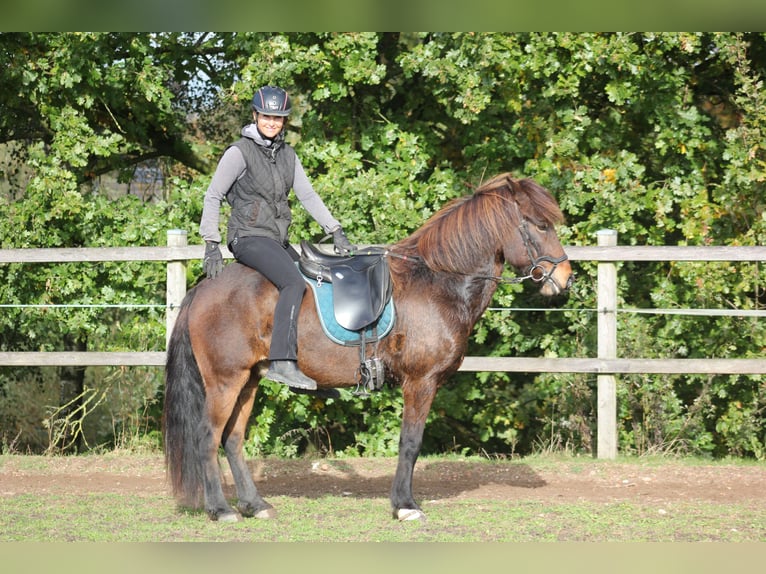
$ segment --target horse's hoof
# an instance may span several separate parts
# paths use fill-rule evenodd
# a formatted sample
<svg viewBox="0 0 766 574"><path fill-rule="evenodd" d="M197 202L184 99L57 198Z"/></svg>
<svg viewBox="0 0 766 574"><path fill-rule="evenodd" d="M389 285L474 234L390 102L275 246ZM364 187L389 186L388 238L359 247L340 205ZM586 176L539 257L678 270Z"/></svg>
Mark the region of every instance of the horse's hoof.
<svg viewBox="0 0 766 574"><path fill-rule="evenodd" d="M402 508L397 511L397 517L400 522L407 521L426 521L426 516L422 511L418 509L406 509Z"/></svg>
<svg viewBox="0 0 766 574"><path fill-rule="evenodd" d="M239 521L239 515L235 512L227 512L222 514L217 517L217 522L228 523L233 523Z"/></svg>
<svg viewBox="0 0 766 574"><path fill-rule="evenodd" d="M254 514L253 517L259 519L274 519L276 516L276 511L273 507L271 508L267 508L260 511Z"/></svg>

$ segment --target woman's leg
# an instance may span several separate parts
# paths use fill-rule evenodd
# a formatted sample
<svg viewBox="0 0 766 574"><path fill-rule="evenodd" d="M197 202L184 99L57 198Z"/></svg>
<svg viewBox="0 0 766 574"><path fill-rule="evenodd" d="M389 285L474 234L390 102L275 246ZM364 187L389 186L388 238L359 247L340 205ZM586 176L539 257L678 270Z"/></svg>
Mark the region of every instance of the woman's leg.
<svg viewBox="0 0 766 574"><path fill-rule="evenodd" d="M304 389L316 389L316 383L297 369L297 335L298 315L306 287L305 282L294 261L294 252L288 245L287 249L271 238L253 236L238 239L232 245L232 250L237 260L246 265L257 270L273 283L279 291L279 297L274 313L274 324L269 356L272 366L266 378Z"/></svg>

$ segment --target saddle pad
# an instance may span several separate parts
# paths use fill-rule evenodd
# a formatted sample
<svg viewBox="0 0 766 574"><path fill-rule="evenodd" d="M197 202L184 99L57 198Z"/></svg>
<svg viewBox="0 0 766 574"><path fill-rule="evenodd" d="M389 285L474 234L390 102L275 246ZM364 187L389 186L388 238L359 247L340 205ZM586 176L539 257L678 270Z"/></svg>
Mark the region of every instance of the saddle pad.
<svg viewBox="0 0 766 574"><path fill-rule="evenodd" d="M334 342L343 345L359 344L360 333L346 329L337 322L334 312L333 295L333 287L331 283L323 282L319 287L316 280L304 276L305 281L310 287L314 297L319 318L326 335ZM393 299L390 299L386 305L380 318L377 322L377 338L382 338L390 332L395 322ZM374 335L372 327L365 329L365 336L371 339Z"/></svg>

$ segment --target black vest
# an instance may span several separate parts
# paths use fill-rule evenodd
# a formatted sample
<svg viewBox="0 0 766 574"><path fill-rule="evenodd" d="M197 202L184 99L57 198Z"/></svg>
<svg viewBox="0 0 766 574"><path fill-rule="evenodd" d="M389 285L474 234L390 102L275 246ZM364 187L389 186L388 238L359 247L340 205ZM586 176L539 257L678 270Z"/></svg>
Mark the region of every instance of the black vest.
<svg viewBox="0 0 766 574"><path fill-rule="evenodd" d="M290 146L284 143L275 150L259 146L250 138L242 138L233 144L240 149L246 164L246 170L242 177L235 182L227 193L226 198L232 209L228 224L227 238L229 245L236 237L259 236L269 237L284 245L288 240L288 233L292 218L288 198L288 194L293 185L295 168L296 154Z"/></svg>

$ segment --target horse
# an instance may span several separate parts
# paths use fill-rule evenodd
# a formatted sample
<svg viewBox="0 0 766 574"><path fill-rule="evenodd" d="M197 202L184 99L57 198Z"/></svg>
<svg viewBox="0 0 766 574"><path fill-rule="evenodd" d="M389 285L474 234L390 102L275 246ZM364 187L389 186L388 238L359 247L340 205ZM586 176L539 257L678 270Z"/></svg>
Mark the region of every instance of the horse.
<svg viewBox="0 0 766 574"><path fill-rule="evenodd" d="M426 420L437 391L461 365L473 327L487 308L499 283L510 278L501 276L505 262L522 275L513 279L538 282L542 296L553 296L567 292L573 280L572 267L554 229L564 217L552 193L530 178L516 179L507 173L498 175L468 195L452 199L409 236L387 247L396 319L391 332L366 350L378 356L385 367L386 380L401 388L403 403L397 465L389 497L394 520L425 520L426 516L412 495L413 470L421 448ZM211 521L238 521L240 517L275 518L275 508L261 497L243 457L243 443L259 382L267 370L273 311L279 294L275 286L254 270L234 261L215 279L203 278L186 294L169 341L165 371L165 391L162 421L166 470L173 493L180 506L206 511ZM312 297L306 296L301 305L298 326L298 365L304 373L316 380L320 391L357 385L359 350L335 343L324 335ZM218 453L222 445L236 488L236 511L224 497Z"/></svg>

